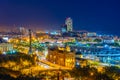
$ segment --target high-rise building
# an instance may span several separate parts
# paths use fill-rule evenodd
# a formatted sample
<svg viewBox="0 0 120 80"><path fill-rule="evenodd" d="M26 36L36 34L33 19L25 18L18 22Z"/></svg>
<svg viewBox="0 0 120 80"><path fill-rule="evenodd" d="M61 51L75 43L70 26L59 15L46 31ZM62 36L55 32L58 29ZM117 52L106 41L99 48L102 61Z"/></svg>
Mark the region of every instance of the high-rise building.
<svg viewBox="0 0 120 80"><path fill-rule="evenodd" d="M21 36L28 36L29 34L28 28L27 30L25 27L19 27L19 31L17 31L23 35Z"/></svg>
<svg viewBox="0 0 120 80"><path fill-rule="evenodd" d="M23 34L25 33L25 28L23 27L19 27L19 32Z"/></svg>
<svg viewBox="0 0 120 80"><path fill-rule="evenodd" d="M61 32L63 33L67 32L67 24L66 26L65 24L61 26Z"/></svg>
<svg viewBox="0 0 120 80"><path fill-rule="evenodd" d="M71 18L69 16L67 19L66 17L65 23L67 26L67 30L68 32L73 30L73 22Z"/></svg>

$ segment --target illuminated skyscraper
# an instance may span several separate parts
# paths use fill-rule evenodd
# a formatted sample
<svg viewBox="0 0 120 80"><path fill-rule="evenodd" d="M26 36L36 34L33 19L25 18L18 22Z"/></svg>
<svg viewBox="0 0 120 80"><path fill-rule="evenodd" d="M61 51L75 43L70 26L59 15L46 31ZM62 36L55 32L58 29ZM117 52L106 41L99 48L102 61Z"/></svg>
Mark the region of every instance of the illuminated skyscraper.
<svg viewBox="0 0 120 80"><path fill-rule="evenodd" d="M23 34L25 34L26 31L24 27L19 27L19 32Z"/></svg>
<svg viewBox="0 0 120 80"><path fill-rule="evenodd" d="M73 30L73 22L71 18L69 17L65 20L65 24L67 25L67 30L68 32Z"/></svg>

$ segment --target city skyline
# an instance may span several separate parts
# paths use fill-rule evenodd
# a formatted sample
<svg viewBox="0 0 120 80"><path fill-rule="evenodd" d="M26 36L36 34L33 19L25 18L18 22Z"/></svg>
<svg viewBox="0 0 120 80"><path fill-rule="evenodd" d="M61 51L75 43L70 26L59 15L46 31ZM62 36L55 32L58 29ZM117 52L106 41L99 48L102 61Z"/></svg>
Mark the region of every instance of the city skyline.
<svg viewBox="0 0 120 80"><path fill-rule="evenodd" d="M0 80L58 80L120 80L120 35L119 31L120 27L120 9L119 11L120 6L119 0L0 0Z"/></svg>
<svg viewBox="0 0 120 80"><path fill-rule="evenodd" d="M111 0L104 0L98 1L94 0L88 1L90 0L83 1L79 0L81 1L75 0L76 1L69 0L71 1L65 0L57 1L53 0L49 1L45 0L44 1L34 0L12 0L1 0L0 3L0 23L1 27L4 26L9 26L9 28L16 26L20 26L22 25L26 27L33 26L37 28L44 29L60 29L60 26L65 23L64 22L67 17L71 17L73 20L73 30L84 30L93 31L99 33L104 33L116 35L120 35L119 30L120 25L119 23L120 19L119 2L118 0L113 1Z"/></svg>

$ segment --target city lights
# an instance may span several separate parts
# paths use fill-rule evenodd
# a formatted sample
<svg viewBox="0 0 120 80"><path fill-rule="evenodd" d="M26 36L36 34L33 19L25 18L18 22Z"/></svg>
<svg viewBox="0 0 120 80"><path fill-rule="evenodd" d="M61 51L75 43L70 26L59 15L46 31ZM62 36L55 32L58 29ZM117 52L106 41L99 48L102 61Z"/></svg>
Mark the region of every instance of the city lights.
<svg viewBox="0 0 120 80"><path fill-rule="evenodd" d="M114 1L99 0L101 1L95 0L97 1L89 0L68 0L70 1L62 0L1 0L0 3L0 80L120 80L120 36L119 29L120 23L120 9L119 11L120 6L119 2L112 0Z"/></svg>

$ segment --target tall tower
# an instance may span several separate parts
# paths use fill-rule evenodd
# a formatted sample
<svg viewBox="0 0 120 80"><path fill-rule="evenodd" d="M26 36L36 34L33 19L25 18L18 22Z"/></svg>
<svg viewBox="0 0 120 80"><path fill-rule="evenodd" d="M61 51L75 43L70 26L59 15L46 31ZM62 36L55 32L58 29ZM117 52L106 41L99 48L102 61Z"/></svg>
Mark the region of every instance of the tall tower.
<svg viewBox="0 0 120 80"><path fill-rule="evenodd" d="M66 17L65 23L67 26L67 30L68 32L73 30L73 22L71 18L69 16L67 19Z"/></svg>
<svg viewBox="0 0 120 80"><path fill-rule="evenodd" d="M32 43L31 36L31 29L29 29L29 52L27 53L32 54L32 50L31 41Z"/></svg>

